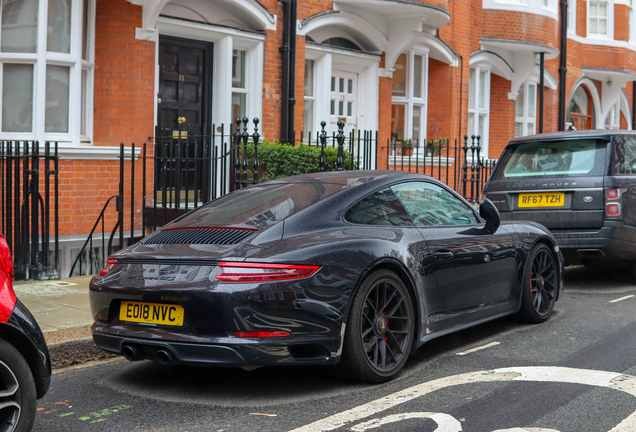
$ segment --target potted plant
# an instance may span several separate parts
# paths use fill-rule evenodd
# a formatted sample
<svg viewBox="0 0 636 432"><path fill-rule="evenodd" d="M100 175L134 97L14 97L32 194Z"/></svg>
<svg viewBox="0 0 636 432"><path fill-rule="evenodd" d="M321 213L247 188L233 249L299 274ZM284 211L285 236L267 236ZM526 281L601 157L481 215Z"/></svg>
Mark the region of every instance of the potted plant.
<svg viewBox="0 0 636 432"><path fill-rule="evenodd" d="M412 143L411 139L402 139L402 155L405 156L411 156L412 154Z"/></svg>

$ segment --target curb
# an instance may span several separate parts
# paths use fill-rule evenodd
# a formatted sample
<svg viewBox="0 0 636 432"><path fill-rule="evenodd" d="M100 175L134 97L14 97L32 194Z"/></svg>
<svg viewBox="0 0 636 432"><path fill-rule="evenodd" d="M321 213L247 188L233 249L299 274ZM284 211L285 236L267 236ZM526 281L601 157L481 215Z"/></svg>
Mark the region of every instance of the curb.
<svg viewBox="0 0 636 432"><path fill-rule="evenodd" d="M56 343L48 345L51 361L52 369L59 369L92 361L113 358L117 356L117 354L105 352L98 348L94 343L92 337L86 337L84 338Z"/></svg>

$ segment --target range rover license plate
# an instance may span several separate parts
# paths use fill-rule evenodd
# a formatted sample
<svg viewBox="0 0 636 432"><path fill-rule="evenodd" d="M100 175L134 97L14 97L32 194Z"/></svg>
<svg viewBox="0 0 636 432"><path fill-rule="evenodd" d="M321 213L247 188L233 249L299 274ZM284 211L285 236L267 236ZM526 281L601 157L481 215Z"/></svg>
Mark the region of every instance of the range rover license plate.
<svg viewBox="0 0 636 432"><path fill-rule="evenodd" d="M148 303L122 301L120 308L120 320L123 321L153 324L157 324L175 326L182 326L184 318L184 310L182 306L177 305Z"/></svg>
<svg viewBox="0 0 636 432"><path fill-rule="evenodd" d="M565 204L565 193L561 192L552 192L548 193L535 193L519 194L518 201L518 208L550 207L563 207Z"/></svg>

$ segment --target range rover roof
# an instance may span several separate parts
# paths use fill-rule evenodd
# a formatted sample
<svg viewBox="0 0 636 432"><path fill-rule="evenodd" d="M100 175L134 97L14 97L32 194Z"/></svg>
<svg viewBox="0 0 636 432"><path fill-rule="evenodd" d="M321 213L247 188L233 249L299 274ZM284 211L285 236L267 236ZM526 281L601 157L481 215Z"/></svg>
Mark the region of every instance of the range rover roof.
<svg viewBox="0 0 636 432"><path fill-rule="evenodd" d="M516 138L513 138L507 145L514 145L527 142L548 141L558 141L578 139L601 139L609 141L612 136L621 135L636 135L636 131L630 130L610 130L603 129L599 130L564 131L558 132L546 133Z"/></svg>

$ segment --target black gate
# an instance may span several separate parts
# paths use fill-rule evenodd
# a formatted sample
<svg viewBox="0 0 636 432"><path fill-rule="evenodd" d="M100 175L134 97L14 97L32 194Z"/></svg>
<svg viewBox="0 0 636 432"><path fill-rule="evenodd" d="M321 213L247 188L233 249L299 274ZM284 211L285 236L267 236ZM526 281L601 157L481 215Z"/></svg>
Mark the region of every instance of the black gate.
<svg viewBox="0 0 636 432"><path fill-rule="evenodd" d="M44 280L57 278L59 265L59 218L58 145L47 142L42 145L37 141L0 141L0 172L2 212L2 231L5 235L13 256L16 279L33 279ZM54 245L50 246L50 230L53 229Z"/></svg>

